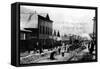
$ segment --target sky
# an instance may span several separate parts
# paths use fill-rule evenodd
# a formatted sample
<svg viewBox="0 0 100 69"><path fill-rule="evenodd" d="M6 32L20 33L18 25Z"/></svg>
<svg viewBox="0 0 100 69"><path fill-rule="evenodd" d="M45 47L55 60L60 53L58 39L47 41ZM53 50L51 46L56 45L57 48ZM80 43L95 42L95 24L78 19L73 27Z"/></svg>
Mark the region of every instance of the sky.
<svg viewBox="0 0 100 69"><path fill-rule="evenodd" d="M79 35L85 33L86 34L94 32L93 31L93 20L92 20L95 15L95 10L83 9L69 8L64 8L52 7L48 7L34 6L20 6L25 8L29 10L27 11L34 11L32 12L36 11L38 13L48 13L50 18L53 22L53 29L60 32L61 35L68 34L75 34Z"/></svg>

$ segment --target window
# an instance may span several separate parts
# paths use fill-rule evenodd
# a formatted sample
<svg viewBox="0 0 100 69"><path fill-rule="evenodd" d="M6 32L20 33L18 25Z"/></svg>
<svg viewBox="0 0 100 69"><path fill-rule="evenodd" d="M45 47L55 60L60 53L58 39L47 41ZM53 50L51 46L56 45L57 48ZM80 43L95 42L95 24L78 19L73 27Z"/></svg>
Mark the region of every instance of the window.
<svg viewBox="0 0 100 69"><path fill-rule="evenodd" d="M25 33L21 33L20 35L20 39L23 40L27 39L26 38L26 34Z"/></svg>
<svg viewBox="0 0 100 69"><path fill-rule="evenodd" d="M41 24L39 28L39 32L41 35Z"/></svg>
<svg viewBox="0 0 100 69"><path fill-rule="evenodd" d="M48 33L48 28L46 26L46 34L48 34L47 31Z"/></svg>
<svg viewBox="0 0 100 69"><path fill-rule="evenodd" d="M49 34L49 27L48 29L48 36Z"/></svg>
<svg viewBox="0 0 100 69"><path fill-rule="evenodd" d="M43 35L44 33L44 26L42 27L43 29Z"/></svg>

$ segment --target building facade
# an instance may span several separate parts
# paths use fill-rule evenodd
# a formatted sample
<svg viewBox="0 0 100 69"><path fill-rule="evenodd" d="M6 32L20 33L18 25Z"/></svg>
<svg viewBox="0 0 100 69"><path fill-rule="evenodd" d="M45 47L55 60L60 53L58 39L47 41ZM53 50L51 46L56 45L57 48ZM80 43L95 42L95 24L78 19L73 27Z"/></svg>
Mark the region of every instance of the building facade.
<svg viewBox="0 0 100 69"><path fill-rule="evenodd" d="M93 20L93 40L96 41L96 17L94 17Z"/></svg>
<svg viewBox="0 0 100 69"><path fill-rule="evenodd" d="M96 43L96 17L95 17L91 20L93 20L93 31L90 35L90 36L95 43Z"/></svg>
<svg viewBox="0 0 100 69"><path fill-rule="evenodd" d="M48 47L52 46L52 25L53 21L51 20L50 19L48 14L45 14L45 16L42 15L35 12L36 13L31 12L33 13L21 13L20 16L21 20L20 18L20 51L25 51L29 50L27 51L43 48L41 49L46 48L50 48Z"/></svg>
<svg viewBox="0 0 100 69"><path fill-rule="evenodd" d="M38 23L39 31L39 35L38 39L39 37L39 42L42 47L44 48L48 48L52 46L52 24L53 26L52 22L53 23L52 19L51 21L48 14L47 13L45 17L44 17L40 15L38 15Z"/></svg>

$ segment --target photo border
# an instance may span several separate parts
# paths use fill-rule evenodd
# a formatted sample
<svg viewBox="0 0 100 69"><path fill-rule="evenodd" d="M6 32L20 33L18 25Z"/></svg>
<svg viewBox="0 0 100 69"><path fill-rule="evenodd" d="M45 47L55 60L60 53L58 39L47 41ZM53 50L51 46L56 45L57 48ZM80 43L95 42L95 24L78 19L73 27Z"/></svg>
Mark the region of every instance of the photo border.
<svg viewBox="0 0 100 69"><path fill-rule="evenodd" d="M98 41L98 37L97 33L98 35L97 31L98 32L97 28L98 24L97 26L98 22L97 23L98 19L98 8L97 7L85 6L78 6L74 5L76 6L72 5L62 5L58 4L60 5L56 4L47 4L43 3L45 4L41 3L34 3L20 2L16 2L17 6L17 12L16 10L17 14L17 18L18 22L17 20L18 25L17 23L18 28L17 26L18 36L16 37L18 37L17 41L18 40L17 44L18 43L17 51L17 55L18 59L17 58L18 62L18 66L35 66L39 65L37 66L42 65L49 65L62 64L67 64L71 63L69 64L78 63L84 63L93 62L97 62L98 60L97 56L98 57L97 53L98 54L97 50L98 52L98 43L97 45ZM24 64L20 64L20 48L19 50L20 42L20 6L35 6L48 7L54 7L63 8L67 9L65 8L79 9L84 9L95 10L96 22L96 59L91 61L71 61L69 62L70 61L65 62L67 61L64 61L60 62L62 61L58 62L50 62L36 63Z"/></svg>

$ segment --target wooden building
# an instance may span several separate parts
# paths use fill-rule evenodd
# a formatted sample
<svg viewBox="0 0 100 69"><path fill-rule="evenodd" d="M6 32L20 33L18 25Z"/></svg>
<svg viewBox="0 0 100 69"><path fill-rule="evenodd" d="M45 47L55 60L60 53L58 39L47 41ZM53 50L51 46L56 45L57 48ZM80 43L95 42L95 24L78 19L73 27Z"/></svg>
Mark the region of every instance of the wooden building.
<svg viewBox="0 0 100 69"><path fill-rule="evenodd" d="M25 12L21 12L20 17L21 18L20 21L20 51L28 51L43 48L41 49L46 48L50 48L48 47L52 46L52 39L53 41L52 36L52 25L53 21L51 20L50 19L48 14L46 13L39 13L41 14L34 12L27 12L29 13Z"/></svg>

